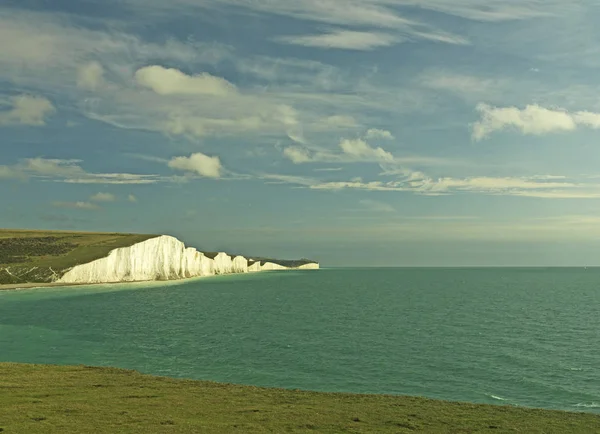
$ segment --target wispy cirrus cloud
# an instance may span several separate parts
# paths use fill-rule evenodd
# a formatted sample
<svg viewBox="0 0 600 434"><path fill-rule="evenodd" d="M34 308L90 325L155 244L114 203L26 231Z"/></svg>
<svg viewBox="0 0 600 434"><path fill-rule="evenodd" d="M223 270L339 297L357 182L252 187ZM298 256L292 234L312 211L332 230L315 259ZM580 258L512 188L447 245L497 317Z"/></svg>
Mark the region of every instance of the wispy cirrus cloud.
<svg viewBox="0 0 600 434"><path fill-rule="evenodd" d="M430 196L465 194L474 194L500 196L515 196L545 199L591 199L600 198L600 184L596 184L593 177L581 177L576 181L563 176L551 175L537 175L522 177L500 177L480 176L459 178L451 177L444 177L434 178L422 172L404 168L398 168L394 174L398 178L390 181L373 180L369 181L358 178L347 180L331 180L325 181L312 177L305 177L263 174L259 178L298 185L309 189L325 191L355 190L381 192L402 192Z"/></svg>
<svg viewBox="0 0 600 434"><path fill-rule="evenodd" d="M68 183L81 184L153 184L163 180L157 175L123 173L91 173L86 171L80 166L81 160L48 159L48 158L37 157L37 158L24 159L16 164L0 166L0 178L8 178L21 179L34 178Z"/></svg>
<svg viewBox="0 0 600 434"><path fill-rule="evenodd" d="M344 30L337 30L327 33L307 35L287 36L280 36L274 39L278 42L295 45L300 45L310 47L329 49L364 50L372 50L376 48L393 45L403 41L403 38L388 33Z"/></svg>
<svg viewBox="0 0 600 434"><path fill-rule="evenodd" d="M69 201L56 201L51 203L54 207L61 208L77 209L84 210L96 210L101 208L97 204L89 202L83 201L67 202Z"/></svg>

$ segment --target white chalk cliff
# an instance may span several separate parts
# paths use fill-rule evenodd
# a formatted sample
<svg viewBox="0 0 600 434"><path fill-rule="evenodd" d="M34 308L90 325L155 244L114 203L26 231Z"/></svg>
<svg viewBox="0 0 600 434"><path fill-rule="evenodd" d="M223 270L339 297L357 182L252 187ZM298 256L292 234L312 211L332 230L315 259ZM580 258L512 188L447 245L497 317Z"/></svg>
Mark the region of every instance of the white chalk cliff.
<svg viewBox="0 0 600 434"><path fill-rule="evenodd" d="M64 283L104 283L161 280L170 280L226 274L288 269L289 268L272 262L266 262L262 265L260 261L253 262L249 267L247 258L240 256L233 257L225 253L221 252L212 258L190 247L186 248L184 243L173 237L162 235L127 247L114 249L106 257L73 267L64 274L57 282ZM319 269L319 263L309 263L293 268L298 269Z"/></svg>

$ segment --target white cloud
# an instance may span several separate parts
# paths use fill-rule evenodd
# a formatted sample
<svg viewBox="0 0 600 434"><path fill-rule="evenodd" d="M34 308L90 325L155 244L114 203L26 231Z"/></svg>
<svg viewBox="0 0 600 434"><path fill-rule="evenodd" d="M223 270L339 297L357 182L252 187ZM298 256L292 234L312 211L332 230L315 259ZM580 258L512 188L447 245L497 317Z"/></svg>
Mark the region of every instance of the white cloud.
<svg viewBox="0 0 600 434"><path fill-rule="evenodd" d="M153 65L138 69L135 74L135 78L139 85L152 89L155 92L161 95L175 95L179 94L188 95L202 95L223 96L232 94L237 92L236 87L231 83L220 77L213 76L207 73L203 73L191 76L184 73L177 69L171 68L166 68L159 65Z"/></svg>
<svg viewBox="0 0 600 434"><path fill-rule="evenodd" d="M202 176L213 178L219 178L221 175L222 165L218 156L211 157L201 153L194 153L187 157L183 156L175 157L168 162L168 166L174 169L185 171L185 172L198 174Z"/></svg>
<svg viewBox="0 0 600 434"><path fill-rule="evenodd" d="M55 207L62 208L66 208L86 210L92 210L99 209L99 206L93 203L89 202L80 201L74 202L66 202L56 201L51 204Z"/></svg>
<svg viewBox="0 0 600 434"><path fill-rule="evenodd" d="M258 175L259 178L268 181L269 183L288 184L294 184L304 186L309 186L313 185L318 184L318 180L308 177L290 175L274 174L267 174L263 173Z"/></svg>
<svg viewBox="0 0 600 434"><path fill-rule="evenodd" d="M117 199L116 198L113 194L109 193L99 192L90 197L89 200L93 202L113 202Z"/></svg>
<svg viewBox="0 0 600 434"><path fill-rule="evenodd" d="M447 177L433 178L422 172L404 168L398 168L395 173L399 177L392 181L365 181L360 178L354 178L348 181L344 180L336 181L322 181L313 178L279 175L261 175L262 179L276 179L281 182L299 185L308 188L318 190L341 190L345 189L371 191L387 191L404 192L431 196L463 194L467 193L474 194L530 197L549 199L588 199L600 197L600 185L588 182L594 177L584 177L578 182L568 181L567 177L554 175L537 175L526 177L488 177L484 176L460 178Z"/></svg>
<svg viewBox="0 0 600 434"><path fill-rule="evenodd" d="M365 135L365 139L386 139L393 140L394 136L389 131L380 129L369 129Z"/></svg>
<svg viewBox="0 0 600 434"><path fill-rule="evenodd" d="M16 8L0 8L0 40L12 42L8 44L0 44L0 57L1 61L0 78L12 81L20 86L29 86L55 91L58 84L70 96L80 74L82 65L98 62L110 68L111 73L119 75L121 80L130 74L134 66L158 60L166 62L178 62L211 61L227 50L210 44L183 43L170 39L161 44L144 42L134 35L112 30L108 31L90 29L83 26L70 24L67 16L53 13L31 12Z"/></svg>
<svg viewBox="0 0 600 434"><path fill-rule="evenodd" d="M481 103L476 108L482 118L472 126L472 136L474 140L481 140L496 131L512 128L520 131L524 134L539 135L555 132L573 131L580 125L587 126L595 129L600 128L600 114L584 111L570 113L565 110L544 108L536 104L528 105L523 109L516 107L509 107L499 108Z"/></svg>
<svg viewBox="0 0 600 434"><path fill-rule="evenodd" d="M13 178L17 179L36 178L60 182L82 184L152 184L164 180L157 175L153 175L122 173L90 173L85 171L79 164L82 160L72 160L50 159L38 157L23 160L16 164L11 166L0 166L0 178Z"/></svg>
<svg viewBox="0 0 600 434"><path fill-rule="evenodd" d="M454 0L450 2L446 0L429 0L425 2L418 0L384 0L384 3L399 5L405 5L414 6L457 16L477 21L492 22L515 20L520 20L538 17L544 17L563 14L565 4L560 0L547 0L543 2L536 1L512 0L489 0L484 3L478 0Z"/></svg>
<svg viewBox="0 0 600 434"><path fill-rule="evenodd" d="M427 70L418 76L416 80L417 84L423 87L437 91L442 90L454 94L459 97L467 100L495 97L505 94L507 90L507 80L505 79L479 77L474 75L460 74L445 70Z"/></svg>
<svg viewBox="0 0 600 434"><path fill-rule="evenodd" d="M298 164L304 163L312 161L312 158L308 150L300 147L292 146L294 147L289 147L285 148L283 152L285 156L293 162L293 163Z"/></svg>
<svg viewBox="0 0 600 434"><path fill-rule="evenodd" d="M41 126L45 125L47 117L56 112L56 110L52 103L45 97L22 94L11 98L9 103L12 107L7 110L0 111L0 125L18 125ZM3 105L0 101L0 106L8 104L5 100Z"/></svg>
<svg viewBox="0 0 600 434"><path fill-rule="evenodd" d="M83 177L75 178L68 178L60 180L61 182L79 184L95 184L118 185L141 184L154 184L161 181L167 181L167 179L161 178L156 175L128 174L130 173L85 173Z"/></svg>
<svg viewBox="0 0 600 434"><path fill-rule="evenodd" d="M357 127L358 123L354 117L345 115L334 115L323 118L321 121L322 124L327 127L328 130L331 130L330 126L331 127L350 128Z"/></svg>
<svg viewBox="0 0 600 434"><path fill-rule="evenodd" d="M587 111L578 111L573 116L574 121L578 124L590 127L591 128L596 129L600 128L600 113L596 113Z"/></svg>
<svg viewBox="0 0 600 434"><path fill-rule="evenodd" d="M289 44L320 48L331 49L362 50L371 50L380 47L389 46L404 40L398 36L386 33L343 30L337 30L329 33L314 35L284 36L276 38L276 41Z"/></svg>
<svg viewBox="0 0 600 434"><path fill-rule="evenodd" d="M358 159L374 159L380 161L394 161L394 156L380 147L375 148L371 147L368 143L361 139L342 139L339 144L340 147L345 154Z"/></svg>
<svg viewBox="0 0 600 434"><path fill-rule="evenodd" d="M326 168L314 168L313 171L320 172L336 172L341 171L344 169L341 167L330 167Z"/></svg>
<svg viewBox="0 0 600 434"><path fill-rule="evenodd" d="M88 63L79 67L78 71L77 80L77 86L80 88L94 91L101 87L104 83L104 69L100 63L96 61L92 61Z"/></svg>
<svg viewBox="0 0 600 434"><path fill-rule="evenodd" d="M128 197L128 201L133 203L137 202L137 197L135 195L131 194L129 194Z"/></svg>

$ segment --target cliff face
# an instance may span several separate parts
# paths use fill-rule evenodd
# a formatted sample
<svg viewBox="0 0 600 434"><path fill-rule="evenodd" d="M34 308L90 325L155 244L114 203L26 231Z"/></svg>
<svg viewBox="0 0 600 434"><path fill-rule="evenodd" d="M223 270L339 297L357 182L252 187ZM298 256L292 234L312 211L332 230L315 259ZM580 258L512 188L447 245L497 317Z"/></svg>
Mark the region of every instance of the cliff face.
<svg viewBox="0 0 600 434"><path fill-rule="evenodd" d="M194 277L226 274L288 269L289 268L272 262L263 263L255 262L249 266L246 258L242 256L232 257L222 252L211 258L193 248L186 248L184 244L174 237L163 235L126 247L114 249L106 257L84 264L78 265L70 269L57 281L61 283L100 283L161 280L173 280ZM300 269L316 269L320 267L317 263L308 263L295 268Z"/></svg>

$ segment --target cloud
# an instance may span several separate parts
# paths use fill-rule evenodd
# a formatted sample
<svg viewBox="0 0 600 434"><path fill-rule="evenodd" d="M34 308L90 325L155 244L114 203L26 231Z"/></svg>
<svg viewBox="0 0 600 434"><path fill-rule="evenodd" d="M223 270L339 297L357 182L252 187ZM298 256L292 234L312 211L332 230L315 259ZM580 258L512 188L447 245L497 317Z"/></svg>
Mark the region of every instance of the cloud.
<svg viewBox="0 0 600 434"><path fill-rule="evenodd" d="M95 202L113 202L117 199L116 198L113 194L109 193L105 193L101 192L91 196L89 199L90 201Z"/></svg>
<svg viewBox="0 0 600 434"><path fill-rule="evenodd" d="M149 175L122 173L85 173L85 176L78 178L69 178L61 180L61 182L79 184L96 184L119 185L144 184L152 184L166 180L153 174Z"/></svg>
<svg viewBox="0 0 600 434"><path fill-rule="evenodd" d="M211 157L201 153L194 153L187 157L183 156L175 157L168 162L168 166L174 169L184 171L190 173L195 173L205 177L218 178L221 176L222 165L218 156Z"/></svg>
<svg viewBox="0 0 600 434"><path fill-rule="evenodd" d="M387 139L392 140L395 138L394 137L389 131L380 129L369 129L365 135L365 139Z"/></svg>
<svg viewBox="0 0 600 434"><path fill-rule="evenodd" d="M280 182L294 184L316 190L329 190L333 191L347 189L352 190L403 192L429 196L467 194L482 194L486 195L531 197L545 199L588 199L600 197L600 184L592 183L594 176L582 177L579 182L571 181L565 176L553 175L536 175L525 177L491 177L483 176L459 178L449 177L434 178L422 172L404 168L398 167L394 174L398 179L390 181L364 181L360 177L349 180L323 181L313 178L279 175L261 175L261 179L275 179Z"/></svg>
<svg viewBox="0 0 600 434"><path fill-rule="evenodd" d="M120 173L90 173L85 171L79 164L82 160L73 160L51 159L37 157L35 158L25 159L11 166L0 166L0 177L20 179L35 178L60 182L80 184L152 184L164 180L155 175Z"/></svg>
<svg viewBox="0 0 600 434"><path fill-rule="evenodd" d="M89 202L80 201L74 202L65 202L57 201L52 203L53 206L59 208L66 208L86 210L95 210L100 208L99 206L93 203Z"/></svg>
<svg viewBox="0 0 600 434"><path fill-rule="evenodd" d="M128 197L128 201L133 203L137 202L137 197L135 195L131 194L129 194Z"/></svg>
<svg viewBox="0 0 600 434"><path fill-rule="evenodd" d="M277 42L289 44L328 49L367 50L372 50L379 47L389 46L404 40L398 36L386 33L343 30L336 30L329 33L315 35L281 36L275 39Z"/></svg>
<svg viewBox="0 0 600 434"><path fill-rule="evenodd" d="M314 146L288 146L283 151L283 155L295 164L310 163L378 163L383 170L382 175L404 175L408 169L402 166L416 164L421 165L434 166L465 165L465 163L457 160L452 160L420 156L406 156L398 157L380 147L373 147L366 140L358 138L354 139L342 138L338 144L338 149L342 152L336 152L325 148ZM373 138L378 137L389 139L394 137L386 130L369 129L367 135Z"/></svg>
<svg viewBox="0 0 600 434"><path fill-rule="evenodd" d="M493 22L521 20L539 17L557 16L564 12L564 2L557 0L553 0L542 2L534 1L512 0L489 0L482 4L479 0L453 0L451 3L446 0L429 0L425 2L418 0L384 0L384 3L399 5L415 6L421 8L432 10L469 19L476 21Z"/></svg>
<svg viewBox="0 0 600 434"><path fill-rule="evenodd" d="M342 139L339 144L340 147L345 154L358 159L372 159L382 161L394 161L394 156L380 147L375 148L371 147L368 143L361 139Z"/></svg>
<svg viewBox="0 0 600 434"><path fill-rule="evenodd" d="M236 87L231 83L220 77L213 76L207 73L203 73L191 76L184 73L177 69L171 68L166 68L158 65L154 65L141 68L136 71L135 76L137 83L152 90L161 95L202 95L223 96L233 94L237 92Z"/></svg>
<svg viewBox="0 0 600 434"><path fill-rule="evenodd" d="M360 200L359 203L369 210L376 212L381 212L390 213L396 211L394 207L386 203L373 200L366 199L364 200Z"/></svg>
<svg viewBox="0 0 600 434"><path fill-rule="evenodd" d="M523 134L540 135L556 132L574 131L579 125L590 127L595 129L600 128L600 114L586 111L571 113L561 109L550 109L542 107L536 104L528 105L523 109L516 107L497 108L480 102L476 108L482 118L472 126L472 138L479 141L494 132L512 128L518 130Z"/></svg>
<svg viewBox="0 0 600 434"><path fill-rule="evenodd" d="M496 97L506 93L507 89L507 80L505 79L479 77L474 75L460 74L445 70L428 70L417 76L416 83L420 86L438 91L441 90L453 94L458 97L468 100Z"/></svg>
<svg viewBox="0 0 600 434"><path fill-rule="evenodd" d="M315 185L319 183L319 181L313 178L308 177L288 175L276 174L269 174L264 173L256 176L259 178L268 181L268 183L289 184L294 184L304 186L310 186Z"/></svg>
<svg viewBox="0 0 600 434"><path fill-rule="evenodd" d="M96 61L92 61L78 68L78 72L77 79L77 86L80 88L94 91L101 87L104 83L104 69L100 63Z"/></svg>
<svg viewBox="0 0 600 434"><path fill-rule="evenodd" d="M326 168L314 168L313 171L320 172L335 172L343 170L343 168L341 167L330 167Z"/></svg>
<svg viewBox="0 0 600 434"><path fill-rule="evenodd" d="M574 121L579 125L583 125L591 128L596 129L600 128L600 113L596 113L587 111L578 111L573 116Z"/></svg>
<svg viewBox="0 0 600 434"><path fill-rule="evenodd" d="M17 125L42 126L46 124L46 118L57 111L52 103L45 97L22 94L11 98L10 101L11 109L0 111L0 125Z"/></svg>
<svg viewBox="0 0 600 434"><path fill-rule="evenodd" d="M327 130L331 130L331 127L350 128L357 127L358 123L354 117L345 115L333 115L324 118L320 121L326 128Z"/></svg>
<svg viewBox="0 0 600 434"><path fill-rule="evenodd" d="M312 161L312 157L306 149L294 146L283 149L284 156L291 160L293 163L298 164L304 163Z"/></svg>

